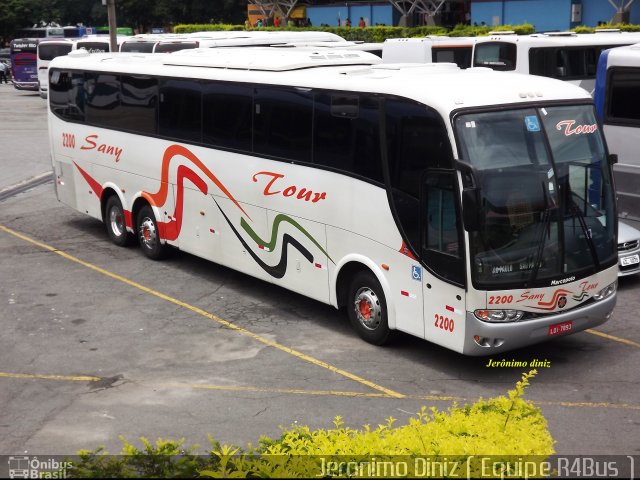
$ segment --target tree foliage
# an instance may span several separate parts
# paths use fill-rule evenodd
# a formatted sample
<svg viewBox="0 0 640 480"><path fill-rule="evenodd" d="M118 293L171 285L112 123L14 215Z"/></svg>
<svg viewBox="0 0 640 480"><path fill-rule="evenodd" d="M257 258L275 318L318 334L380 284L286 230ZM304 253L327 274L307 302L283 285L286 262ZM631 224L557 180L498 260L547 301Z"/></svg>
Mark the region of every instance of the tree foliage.
<svg viewBox="0 0 640 480"><path fill-rule="evenodd" d="M216 23L220 22L242 24L246 15L247 1L242 0L116 0L116 16L118 25L132 27L143 33L148 31L152 27L168 27L180 23ZM108 24L106 7L102 5L101 0L1 0L0 5L0 36L6 39L13 38L16 30L42 22L47 23L54 22L64 26L81 23L87 26L100 26Z"/></svg>

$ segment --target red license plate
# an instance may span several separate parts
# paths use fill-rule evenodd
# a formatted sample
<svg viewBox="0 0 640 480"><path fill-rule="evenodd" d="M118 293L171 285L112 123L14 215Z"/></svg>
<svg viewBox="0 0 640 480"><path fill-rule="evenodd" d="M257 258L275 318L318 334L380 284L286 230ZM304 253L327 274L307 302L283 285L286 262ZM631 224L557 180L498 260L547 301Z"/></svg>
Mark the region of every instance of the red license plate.
<svg viewBox="0 0 640 480"><path fill-rule="evenodd" d="M558 324L550 325L548 331L548 336L558 335L570 332L572 330L572 326L573 320L568 321L564 322Z"/></svg>

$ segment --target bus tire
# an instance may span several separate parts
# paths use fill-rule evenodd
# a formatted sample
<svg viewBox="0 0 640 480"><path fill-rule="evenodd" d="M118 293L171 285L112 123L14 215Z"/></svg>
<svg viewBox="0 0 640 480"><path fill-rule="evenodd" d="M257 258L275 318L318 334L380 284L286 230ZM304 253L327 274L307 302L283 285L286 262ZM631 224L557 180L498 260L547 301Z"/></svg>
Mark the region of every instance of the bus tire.
<svg viewBox="0 0 640 480"><path fill-rule="evenodd" d="M136 223L136 233L141 249L145 256L153 260L161 260L167 256L169 247L161 242L157 222L152 208L148 205L144 205L138 213Z"/></svg>
<svg viewBox="0 0 640 480"><path fill-rule="evenodd" d="M359 271L350 282L347 299L347 311L351 325L362 339L374 345L382 345L391 341L392 333L388 325L388 319L386 301L382 287L376 277L370 271Z"/></svg>
<svg viewBox="0 0 640 480"><path fill-rule="evenodd" d="M117 195L113 195L108 198L105 209L105 223L108 235L113 243L122 247L130 245L132 238L131 234L126 229L125 217L122 205Z"/></svg>

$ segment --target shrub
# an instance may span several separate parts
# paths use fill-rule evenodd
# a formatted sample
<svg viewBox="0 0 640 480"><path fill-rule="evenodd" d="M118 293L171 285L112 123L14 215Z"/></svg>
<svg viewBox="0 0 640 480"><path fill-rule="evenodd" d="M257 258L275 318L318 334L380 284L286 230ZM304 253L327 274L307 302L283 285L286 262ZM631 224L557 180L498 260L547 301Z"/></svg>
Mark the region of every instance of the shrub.
<svg viewBox="0 0 640 480"><path fill-rule="evenodd" d="M210 437L211 448L208 456L199 456L193 453L197 447L182 449L184 439L177 441L158 439L154 445L145 438L141 439L144 447L141 451L123 439L122 456L110 457L101 449L79 452L80 461L75 463L70 475L80 477L189 477L198 475L216 477L258 477L279 478L329 476L342 476L383 464L388 468L404 468L401 476L424 476L425 462L455 464L459 476L480 477L481 459L490 457L492 464L505 465L511 455L541 463L554 452L553 441L539 408L523 398L525 388L536 371L526 372L509 395L486 400L481 399L472 405L459 406L454 405L446 411L423 407L406 425L396 426L396 419L391 417L375 428L365 425L361 430L345 427L341 416L334 419L334 428L313 430L305 426L298 426L283 430L278 439L261 438L257 448L249 446L245 451L238 447L219 444ZM433 470L429 476L443 476L443 471Z"/></svg>

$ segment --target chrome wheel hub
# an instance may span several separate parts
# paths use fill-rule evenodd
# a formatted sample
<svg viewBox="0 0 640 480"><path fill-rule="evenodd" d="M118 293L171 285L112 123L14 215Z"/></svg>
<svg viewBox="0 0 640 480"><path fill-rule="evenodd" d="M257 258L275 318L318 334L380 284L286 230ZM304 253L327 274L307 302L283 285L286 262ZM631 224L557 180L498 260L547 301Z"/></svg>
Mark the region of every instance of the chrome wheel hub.
<svg viewBox="0 0 640 480"><path fill-rule="evenodd" d="M140 238L141 244L148 248L152 250L154 249L158 240L156 227L154 222L150 218L146 217L140 224Z"/></svg>
<svg viewBox="0 0 640 480"><path fill-rule="evenodd" d="M122 236L125 232L124 219L122 213L116 208L111 208L109 213L109 217L110 227L113 233L118 237Z"/></svg>
<svg viewBox="0 0 640 480"><path fill-rule="evenodd" d="M354 309L358 320L362 326L369 330L375 330L380 325L382 318L382 311L379 299L374 291L367 287L362 287L356 292L354 303Z"/></svg>

